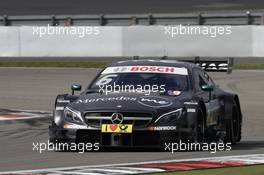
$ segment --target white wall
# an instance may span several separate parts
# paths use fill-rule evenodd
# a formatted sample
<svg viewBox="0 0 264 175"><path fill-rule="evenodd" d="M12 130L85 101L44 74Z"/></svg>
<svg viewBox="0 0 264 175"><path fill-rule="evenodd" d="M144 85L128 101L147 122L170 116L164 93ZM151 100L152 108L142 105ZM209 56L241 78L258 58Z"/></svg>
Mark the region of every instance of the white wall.
<svg viewBox="0 0 264 175"><path fill-rule="evenodd" d="M0 30L0 56L4 56L2 57L9 56L19 56L20 54L20 45L21 43L19 37L20 32L20 28L12 27L1 27Z"/></svg>
<svg viewBox="0 0 264 175"><path fill-rule="evenodd" d="M257 26L252 29L253 30L252 35L253 41L252 46L252 50L253 54L251 54L257 57L263 57L264 55L264 27L262 26Z"/></svg>
<svg viewBox="0 0 264 175"><path fill-rule="evenodd" d="M207 35L177 35L174 37L165 34L165 26L141 26L119 27L100 27L97 29L101 32L97 35L87 35L81 38L76 35L47 35L40 37L37 34L33 35L33 27L0 27L0 57L17 56L29 57L78 56L87 56L91 57L106 56L112 57L119 56L161 56L165 55L170 56L192 56L237 57L264 57L264 26L232 26L231 29L232 33L227 35L219 35L213 38Z"/></svg>
<svg viewBox="0 0 264 175"><path fill-rule="evenodd" d="M164 27L160 26L160 27L130 27L123 28L123 55L130 56L137 55L148 56L152 56L153 54L161 56L165 55L170 56L205 56L220 57L231 56L236 57L249 56L253 56L252 43L252 27L248 26L234 27L231 28L232 33L228 35L221 35L214 37L207 35L177 35L173 37L170 35L164 34ZM264 44L264 40L260 41L258 37L254 38L257 42L256 47L262 44ZM255 31L260 33L262 31ZM263 31L262 33L263 37L264 35ZM264 30L264 27L261 28Z"/></svg>

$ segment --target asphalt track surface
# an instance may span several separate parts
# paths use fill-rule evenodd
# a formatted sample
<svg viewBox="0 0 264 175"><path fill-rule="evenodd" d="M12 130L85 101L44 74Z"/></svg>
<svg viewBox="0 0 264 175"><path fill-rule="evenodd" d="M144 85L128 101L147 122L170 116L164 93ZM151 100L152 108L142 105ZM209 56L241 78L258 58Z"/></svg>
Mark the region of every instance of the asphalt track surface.
<svg viewBox="0 0 264 175"><path fill-rule="evenodd" d="M129 14L152 13L168 13L191 12L205 11L222 10L241 10L264 9L264 1L258 0L21 0L1 0L0 5L0 15L36 15L71 14Z"/></svg>
<svg viewBox="0 0 264 175"><path fill-rule="evenodd" d="M223 73L216 73L212 74L217 83L224 89L238 93L240 97L242 110L244 115L243 134L242 142L234 146L232 151L224 151L213 154L212 153L199 151L195 152L177 152L173 154L156 150L149 149L133 150L109 150L102 152L86 152L82 154L75 152L59 152L47 151L41 154L36 151L32 151L32 143L41 142L47 142L48 136L48 132L49 118L33 120L17 121L6 123L0 123L0 171L5 171L61 167L91 165L123 163L175 159L199 158L201 157L252 154L264 153L264 119L263 115L264 111L264 105L263 101L264 97L264 71L235 71L230 75ZM79 82L86 85L99 70L97 69L41 68L0 68L0 108L15 108L39 110L44 110L51 111L56 94L69 92L69 85L73 82Z"/></svg>

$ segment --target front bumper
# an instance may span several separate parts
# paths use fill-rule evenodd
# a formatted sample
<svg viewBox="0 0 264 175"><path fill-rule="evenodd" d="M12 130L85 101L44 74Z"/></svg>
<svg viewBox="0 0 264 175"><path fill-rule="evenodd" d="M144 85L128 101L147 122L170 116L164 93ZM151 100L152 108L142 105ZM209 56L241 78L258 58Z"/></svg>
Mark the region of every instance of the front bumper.
<svg viewBox="0 0 264 175"><path fill-rule="evenodd" d="M191 128L179 128L175 130L163 131L152 131L147 129L143 130L135 130L131 133L103 133L99 130L87 129L67 129L61 128L55 125L49 127L50 142L72 142L79 143L83 142L88 143L98 143L102 147L109 147L107 146L116 147L160 147L164 146L164 143L173 142L177 142L191 139L193 133Z"/></svg>

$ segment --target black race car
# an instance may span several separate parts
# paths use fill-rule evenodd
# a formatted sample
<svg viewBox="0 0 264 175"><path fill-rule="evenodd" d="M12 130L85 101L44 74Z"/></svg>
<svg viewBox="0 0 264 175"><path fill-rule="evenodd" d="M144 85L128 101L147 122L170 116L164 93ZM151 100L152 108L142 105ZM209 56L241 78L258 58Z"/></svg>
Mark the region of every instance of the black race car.
<svg viewBox="0 0 264 175"><path fill-rule="evenodd" d="M242 115L238 95L221 90L205 71L230 71L231 65L227 62L215 61L205 61L195 60L194 63L171 60L129 60L115 63L102 70L85 90L78 95L74 95L74 91L81 91L81 84L72 84L72 94L68 94L58 95L55 104L54 116L52 124L49 128L50 142L82 142L99 143L100 146L118 146L122 147L131 146L163 146L165 142L176 142L180 141L197 142L209 142L218 141L235 143L241 141L241 135Z"/></svg>

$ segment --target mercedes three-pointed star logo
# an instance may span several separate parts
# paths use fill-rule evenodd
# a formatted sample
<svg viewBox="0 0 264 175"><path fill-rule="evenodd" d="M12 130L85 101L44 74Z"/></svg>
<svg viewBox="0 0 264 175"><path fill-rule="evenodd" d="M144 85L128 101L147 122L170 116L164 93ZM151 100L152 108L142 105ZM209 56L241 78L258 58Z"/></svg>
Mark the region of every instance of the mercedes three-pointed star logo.
<svg viewBox="0 0 264 175"><path fill-rule="evenodd" d="M111 120L113 124L121 124L122 123L124 118L122 114L120 113L113 113L111 116Z"/></svg>

